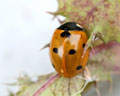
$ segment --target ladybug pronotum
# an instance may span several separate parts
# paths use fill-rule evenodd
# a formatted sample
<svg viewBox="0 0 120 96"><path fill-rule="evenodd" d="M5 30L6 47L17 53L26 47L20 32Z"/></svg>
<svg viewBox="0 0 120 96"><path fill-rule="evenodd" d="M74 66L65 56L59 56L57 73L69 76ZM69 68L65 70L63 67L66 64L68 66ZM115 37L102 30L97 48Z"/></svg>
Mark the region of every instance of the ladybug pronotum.
<svg viewBox="0 0 120 96"><path fill-rule="evenodd" d="M67 77L69 78L74 76L80 73L85 67L87 63L89 54L89 50L88 48L86 52L83 57L83 52L85 47L86 41L87 43L88 38L82 27L74 22L67 22L56 29L52 37L52 40L51 40L49 49L50 53L50 58L53 65L53 66L58 73L62 76Z"/></svg>

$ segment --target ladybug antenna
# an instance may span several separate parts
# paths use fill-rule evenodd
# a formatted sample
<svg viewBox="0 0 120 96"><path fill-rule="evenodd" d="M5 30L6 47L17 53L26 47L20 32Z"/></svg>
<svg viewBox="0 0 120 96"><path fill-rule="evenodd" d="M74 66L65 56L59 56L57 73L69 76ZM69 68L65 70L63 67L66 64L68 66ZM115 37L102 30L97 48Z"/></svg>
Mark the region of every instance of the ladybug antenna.
<svg viewBox="0 0 120 96"><path fill-rule="evenodd" d="M91 44L91 49L94 55L95 55L95 51L92 45Z"/></svg>

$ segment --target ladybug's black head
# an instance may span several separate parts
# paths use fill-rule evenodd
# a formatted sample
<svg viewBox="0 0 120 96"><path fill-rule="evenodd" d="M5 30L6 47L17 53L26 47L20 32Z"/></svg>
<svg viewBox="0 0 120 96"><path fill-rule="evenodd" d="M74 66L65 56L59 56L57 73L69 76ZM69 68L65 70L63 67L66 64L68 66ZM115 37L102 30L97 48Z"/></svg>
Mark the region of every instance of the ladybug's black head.
<svg viewBox="0 0 120 96"><path fill-rule="evenodd" d="M74 22L69 22L65 23L56 29L67 30L78 30L82 31L85 30L81 27L79 27L81 26Z"/></svg>

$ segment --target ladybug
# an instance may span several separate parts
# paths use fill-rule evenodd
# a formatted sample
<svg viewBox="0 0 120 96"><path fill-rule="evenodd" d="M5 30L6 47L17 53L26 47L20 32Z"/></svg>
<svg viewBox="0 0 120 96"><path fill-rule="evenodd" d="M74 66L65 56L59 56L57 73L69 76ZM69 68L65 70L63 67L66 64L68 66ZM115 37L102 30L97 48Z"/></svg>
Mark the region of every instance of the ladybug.
<svg viewBox="0 0 120 96"><path fill-rule="evenodd" d="M84 52L85 45L88 39L88 38L85 32L84 33L84 29L78 24L74 22L67 22L56 29L52 37L52 40L51 40L49 48L50 58L53 66L58 73L59 74L62 76L67 77L69 78L74 76L80 73L85 67L87 63L89 55L89 50L88 48L86 52L83 56L83 50Z"/></svg>

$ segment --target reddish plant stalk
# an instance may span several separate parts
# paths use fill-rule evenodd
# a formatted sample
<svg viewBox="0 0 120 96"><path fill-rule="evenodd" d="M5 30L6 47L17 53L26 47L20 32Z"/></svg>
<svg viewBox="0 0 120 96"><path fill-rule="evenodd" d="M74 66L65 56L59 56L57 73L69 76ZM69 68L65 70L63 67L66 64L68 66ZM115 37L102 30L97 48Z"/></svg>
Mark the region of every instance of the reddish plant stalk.
<svg viewBox="0 0 120 96"><path fill-rule="evenodd" d="M104 50L106 50L110 48L117 47L115 46L120 46L120 43L114 42L116 41L112 41L106 44L104 43L100 45L99 45L96 47L95 47L91 50L90 51L90 57L91 57L96 54ZM92 51L93 50L94 50L94 54Z"/></svg>
<svg viewBox="0 0 120 96"><path fill-rule="evenodd" d="M32 95L34 96L38 96L47 88L49 88L47 87L51 85L50 84L54 82L56 79L57 78L60 76L57 74L53 76L41 87Z"/></svg>

